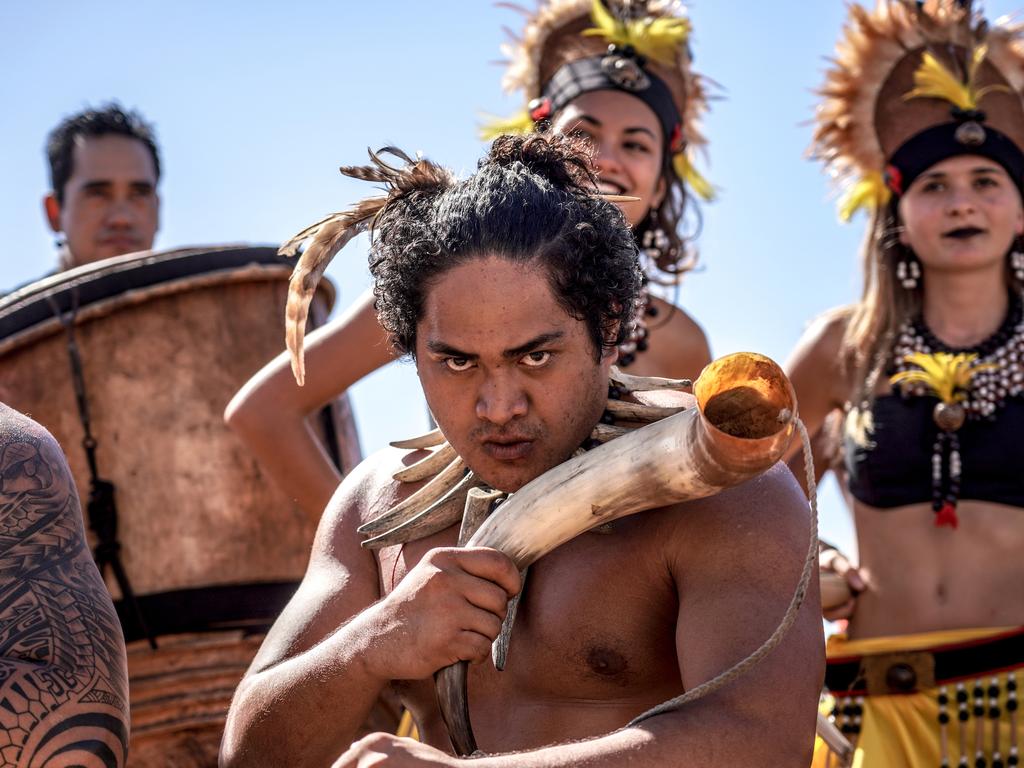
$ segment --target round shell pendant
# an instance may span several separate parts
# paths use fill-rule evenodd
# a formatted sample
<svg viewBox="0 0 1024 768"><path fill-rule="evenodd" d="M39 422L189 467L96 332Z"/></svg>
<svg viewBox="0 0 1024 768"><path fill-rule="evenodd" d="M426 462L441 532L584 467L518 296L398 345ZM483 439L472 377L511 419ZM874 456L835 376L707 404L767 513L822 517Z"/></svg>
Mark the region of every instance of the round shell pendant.
<svg viewBox="0 0 1024 768"><path fill-rule="evenodd" d="M958 403L950 403L940 402L935 407L933 411L933 419L940 429L951 432L958 430L963 424L966 417L966 413L962 404Z"/></svg>

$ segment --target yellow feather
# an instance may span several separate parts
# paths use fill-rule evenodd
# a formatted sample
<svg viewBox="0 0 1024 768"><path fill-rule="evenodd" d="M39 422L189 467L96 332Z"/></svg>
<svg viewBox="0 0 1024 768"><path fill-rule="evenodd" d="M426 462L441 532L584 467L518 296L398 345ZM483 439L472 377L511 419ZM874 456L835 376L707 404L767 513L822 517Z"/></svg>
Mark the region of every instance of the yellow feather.
<svg viewBox="0 0 1024 768"><path fill-rule="evenodd" d="M839 205L839 216L842 221L848 222L858 210L863 208L873 210L883 206L890 200L891 192L885 183L883 175L879 172L871 172L846 192L841 199Z"/></svg>
<svg viewBox="0 0 1024 768"><path fill-rule="evenodd" d="M943 99L966 111L976 110L981 99L989 93L996 91L1010 91L1005 85L995 84L978 90L976 80L980 67L988 52L987 45L983 44L973 49L969 62L967 83L963 82L928 51L923 54L922 63L914 74L915 87L904 96L904 101L916 98L938 98Z"/></svg>
<svg viewBox="0 0 1024 768"><path fill-rule="evenodd" d="M612 38L620 34L620 30L624 34L623 26L610 12L600 0L592 0L591 11L591 19L595 27L585 30L583 34L588 35L602 35L610 42L615 42Z"/></svg>
<svg viewBox="0 0 1024 768"><path fill-rule="evenodd" d="M973 376L976 372L996 369L998 365L991 363L972 365L979 355L972 353L961 353L957 354L938 352L933 354L913 353L904 356L904 362L918 367L919 370L910 370L897 373L890 378L891 384L922 384L941 400L951 404L965 400Z"/></svg>
<svg viewBox="0 0 1024 768"><path fill-rule="evenodd" d="M918 370L910 370L897 373L890 377L890 383L895 385L907 383L911 384L920 383L929 387L931 386L932 378L922 371Z"/></svg>
<svg viewBox="0 0 1024 768"><path fill-rule="evenodd" d="M673 167L678 177L697 195L704 200L710 202L716 199L715 188L696 168L685 152L681 152L676 154L673 160Z"/></svg>
<svg viewBox="0 0 1024 768"><path fill-rule="evenodd" d="M485 115L486 122L480 127L479 134L482 140L489 141L506 134L517 135L524 135L534 132L535 123L527 111L524 110L511 117L504 118L492 115Z"/></svg>
<svg viewBox="0 0 1024 768"><path fill-rule="evenodd" d="M975 47L972 53L968 67L968 83L973 85L976 81L977 73L988 52L988 47L987 43L982 43Z"/></svg>
<svg viewBox="0 0 1024 768"><path fill-rule="evenodd" d="M904 100L916 98L941 98L964 110L972 110L977 108L969 86L962 82L929 52L925 52L920 66L914 73L914 88L903 96Z"/></svg>
<svg viewBox="0 0 1024 768"><path fill-rule="evenodd" d="M622 46L630 45L639 53L647 58L669 65L675 65L678 51L685 45L691 30L691 25L688 19L679 17L645 18L623 22L613 16L600 0L593 0L591 14L591 19L595 26L583 31L584 36L601 36L609 43Z"/></svg>

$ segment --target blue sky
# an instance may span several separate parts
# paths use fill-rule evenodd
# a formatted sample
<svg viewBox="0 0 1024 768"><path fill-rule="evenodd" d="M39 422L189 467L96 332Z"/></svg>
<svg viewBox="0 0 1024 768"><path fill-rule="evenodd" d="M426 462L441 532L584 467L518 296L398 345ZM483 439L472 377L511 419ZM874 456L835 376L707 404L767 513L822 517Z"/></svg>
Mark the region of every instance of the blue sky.
<svg viewBox="0 0 1024 768"><path fill-rule="evenodd" d="M0 288L9 288L53 269L54 247L39 204L49 185L42 146L47 132L67 113L114 98L141 111L156 125L164 163L162 225L157 247L235 242L278 243L306 224L365 195L368 186L339 176L337 166L363 161L366 147L396 144L468 173L484 150L476 135L480 113L510 114L522 105L500 92L502 25L520 29L521 19L514 11L468 0L368 2L203 2L10 0L0 4L0 104L0 229L6 242L0 262ZM708 177L722 189L719 202L704 206L700 270L686 278L678 299L706 328L715 355L748 348L784 360L812 316L858 297L857 254L864 221L840 226L824 175L803 156L809 142L814 94L846 13L842 0L755 2L751 0L705 0L691 5L696 68L720 84L705 127L710 139ZM397 364L368 378L352 390L365 450L425 427L425 411L411 364ZM369 283L364 242L344 251L327 273L339 289L339 309L352 301ZM849 542L849 522L833 484L825 491L822 534ZM1006 1L988 3L990 17L1012 10Z"/></svg>

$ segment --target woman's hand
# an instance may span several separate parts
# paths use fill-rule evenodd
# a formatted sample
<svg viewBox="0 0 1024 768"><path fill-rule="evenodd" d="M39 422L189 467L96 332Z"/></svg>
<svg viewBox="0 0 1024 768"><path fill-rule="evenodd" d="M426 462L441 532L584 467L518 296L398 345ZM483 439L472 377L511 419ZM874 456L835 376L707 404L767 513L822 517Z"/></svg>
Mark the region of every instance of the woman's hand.
<svg viewBox="0 0 1024 768"><path fill-rule="evenodd" d="M821 584L821 597L824 618L830 621L837 621L850 618L855 609L857 596L867 588L867 583L857 568L852 565L847 557L834 548L826 548L819 555L819 564Z"/></svg>

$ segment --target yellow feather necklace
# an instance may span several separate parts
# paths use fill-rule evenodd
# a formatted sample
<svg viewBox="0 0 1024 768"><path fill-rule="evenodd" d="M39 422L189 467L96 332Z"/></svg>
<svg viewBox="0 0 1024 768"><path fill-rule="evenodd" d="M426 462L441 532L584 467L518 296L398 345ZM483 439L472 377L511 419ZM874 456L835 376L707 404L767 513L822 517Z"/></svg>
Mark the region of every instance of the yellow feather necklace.
<svg viewBox="0 0 1024 768"><path fill-rule="evenodd" d="M893 373L889 380L905 396L925 396L938 398L932 416L938 429L932 459L933 510L936 514L936 525L948 525L955 529L958 524L956 509L960 489L961 469L960 447L957 432L966 420L994 419L1006 400L1024 394L1024 306L1020 296L1014 296L1006 318L996 333L973 349L952 349L936 338L920 318L904 323L899 330L893 352Z"/></svg>

